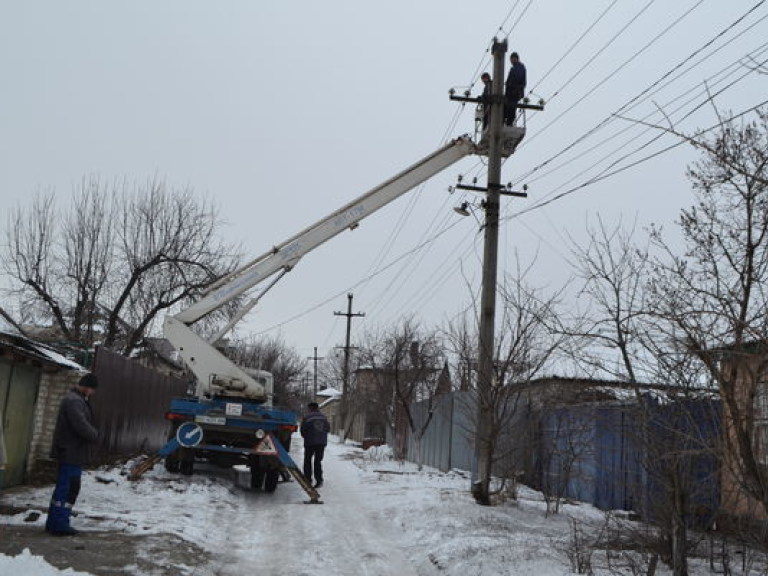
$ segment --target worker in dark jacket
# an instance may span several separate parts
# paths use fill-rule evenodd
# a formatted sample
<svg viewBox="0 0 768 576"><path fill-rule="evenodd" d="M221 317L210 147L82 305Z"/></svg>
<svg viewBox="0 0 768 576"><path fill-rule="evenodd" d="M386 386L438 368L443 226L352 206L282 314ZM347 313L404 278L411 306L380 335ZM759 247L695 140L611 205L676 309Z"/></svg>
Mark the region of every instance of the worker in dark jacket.
<svg viewBox="0 0 768 576"><path fill-rule="evenodd" d="M312 483L312 475L314 471L315 488L321 487L323 483L323 476L322 461L327 443L327 438L330 427L327 418L319 409L319 405L315 402L309 402L308 407L309 411L302 420L300 431L304 441L304 463L303 468L304 476L308 482Z"/></svg>
<svg viewBox="0 0 768 576"><path fill-rule="evenodd" d="M489 73L485 72L481 75L481 80L485 86L480 97L480 101L482 105L483 118L482 121L482 128L484 132L488 125L490 118L490 114L492 102L492 79Z"/></svg>
<svg viewBox="0 0 768 576"><path fill-rule="evenodd" d="M505 84L505 124L511 126L514 122L517 110L517 104L524 96L527 80L526 68L520 60L517 52L511 52L510 59L511 66Z"/></svg>
<svg viewBox="0 0 768 576"><path fill-rule="evenodd" d="M82 467L90 462L92 446L97 442L98 436L89 399L99 385L95 374L88 373L81 378L76 386L67 392L61 402L56 422L51 452L51 457L58 461L58 470L57 479L46 522L46 530L55 535L74 535L79 532L70 526L71 511L80 491Z"/></svg>

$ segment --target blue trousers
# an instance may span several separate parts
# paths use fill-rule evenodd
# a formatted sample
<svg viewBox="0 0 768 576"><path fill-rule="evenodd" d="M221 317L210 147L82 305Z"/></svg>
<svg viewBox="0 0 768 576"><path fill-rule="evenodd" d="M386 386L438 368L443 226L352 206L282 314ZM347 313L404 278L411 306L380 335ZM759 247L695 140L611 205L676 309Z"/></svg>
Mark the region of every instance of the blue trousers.
<svg viewBox="0 0 768 576"><path fill-rule="evenodd" d="M49 509L46 525L46 530L50 532L65 532L70 530L70 520L72 508L75 503L80 491L82 470L82 466L59 463L57 479Z"/></svg>

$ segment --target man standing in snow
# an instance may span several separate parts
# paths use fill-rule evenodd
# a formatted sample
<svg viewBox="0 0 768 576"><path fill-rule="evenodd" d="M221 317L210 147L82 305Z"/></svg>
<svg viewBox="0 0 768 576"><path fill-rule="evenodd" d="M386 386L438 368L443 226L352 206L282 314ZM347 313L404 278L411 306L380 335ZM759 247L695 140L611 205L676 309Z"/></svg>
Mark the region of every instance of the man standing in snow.
<svg viewBox="0 0 768 576"><path fill-rule="evenodd" d="M330 429L329 423L326 417L319 409L319 405L315 402L309 402L308 407L309 411L302 420L300 431L304 441L304 458L303 473L307 481L311 484L313 471L315 480L314 488L320 488L323 483L322 461L327 443L327 436Z"/></svg>
<svg viewBox="0 0 768 576"><path fill-rule="evenodd" d="M74 535L79 532L70 526L71 511L80 491L81 483L82 467L91 461L91 446L98 441L98 432L93 422L93 415L89 399L99 385L95 374L88 373L81 378L77 385L67 392L61 402L56 422L51 453L51 457L58 461L58 475L46 522L46 530L52 534L62 536Z"/></svg>

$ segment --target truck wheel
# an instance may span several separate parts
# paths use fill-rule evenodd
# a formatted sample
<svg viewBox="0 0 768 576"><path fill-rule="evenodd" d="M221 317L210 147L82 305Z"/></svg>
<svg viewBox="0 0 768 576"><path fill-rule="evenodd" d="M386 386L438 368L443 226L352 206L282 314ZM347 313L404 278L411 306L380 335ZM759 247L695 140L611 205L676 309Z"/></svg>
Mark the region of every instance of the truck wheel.
<svg viewBox="0 0 768 576"><path fill-rule="evenodd" d="M255 467L251 467L251 480L250 478L251 489L255 490L259 490L261 489L265 479L265 471L258 468L254 466Z"/></svg>
<svg viewBox="0 0 768 576"><path fill-rule="evenodd" d="M184 460L180 462L180 471L182 475L190 476L193 474L194 466L194 460Z"/></svg>
<svg viewBox="0 0 768 576"><path fill-rule="evenodd" d="M265 485L265 492L271 493L275 491L277 487L280 474L278 469L270 469L266 472Z"/></svg>
<svg viewBox="0 0 768 576"><path fill-rule="evenodd" d="M179 473L180 469L180 463L178 459L175 455L170 455L165 458L164 464L167 471L174 474Z"/></svg>

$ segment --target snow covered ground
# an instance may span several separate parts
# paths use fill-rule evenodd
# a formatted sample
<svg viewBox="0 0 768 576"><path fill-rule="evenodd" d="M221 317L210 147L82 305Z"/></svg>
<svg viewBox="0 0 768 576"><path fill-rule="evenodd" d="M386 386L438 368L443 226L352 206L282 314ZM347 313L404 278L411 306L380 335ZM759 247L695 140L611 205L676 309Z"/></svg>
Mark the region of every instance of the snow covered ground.
<svg viewBox="0 0 768 576"><path fill-rule="evenodd" d="M323 505L303 505L306 497L296 482L280 484L275 494L256 493L234 484L225 474L202 472L191 477L170 475L159 465L139 482L129 482L119 467L86 473L74 526L84 530L109 530L140 534L172 532L213 552L213 561L204 571L189 569L189 574L227 576L253 574L303 576L380 576L573 575L569 552L574 521L598 528L603 524L604 514L587 505L567 505L556 515L548 515L541 495L521 486L518 500L491 507L477 506L469 493L469 478L461 472L442 473L433 469L417 470L414 464L394 462L383 447L365 450L333 440L325 453L326 484L321 491ZM18 576L83 575L71 570L58 571L40 558L27 553L12 557L0 555L0 574ZM45 510L50 496L50 488L30 488L4 495L7 503ZM593 564L596 574L631 574L632 570L607 569L596 555ZM710 574L704 562L692 563L690 574ZM26 514L0 518L0 523L22 523ZM124 574L140 574L135 567L126 566ZM658 576L670 574L660 565ZM45 516L36 521L42 531ZM247 485L247 474L242 474L242 485ZM300 446L293 458L301 458Z"/></svg>

